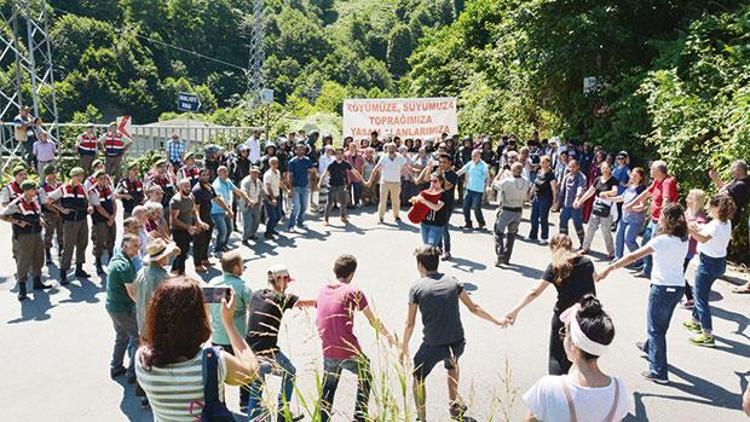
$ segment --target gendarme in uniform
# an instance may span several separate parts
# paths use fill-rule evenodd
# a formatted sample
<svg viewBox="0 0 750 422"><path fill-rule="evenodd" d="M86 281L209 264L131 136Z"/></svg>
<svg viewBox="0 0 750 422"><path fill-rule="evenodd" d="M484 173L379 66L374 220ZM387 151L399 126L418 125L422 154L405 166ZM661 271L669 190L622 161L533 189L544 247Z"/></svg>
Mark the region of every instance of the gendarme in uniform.
<svg viewBox="0 0 750 422"><path fill-rule="evenodd" d="M41 272L44 261L44 247L41 233L43 225L42 210L37 198L37 187L35 183L27 180L20 185L23 194L17 197L0 212L1 217L12 224L14 256L16 261L16 268L18 287L18 300L24 300L28 297L26 283L30 272L32 276L34 289L45 289L51 287L42 283L41 278Z"/></svg>
<svg viewBox="0 0 750 422"><path fill-rule="evenodd" d="M63 211L63 224L64 228L63 251L60 267L60 285L67 285L67 273L70 268L74 250L76 253L76 267L75 276L86 278L90 275L83 270L83 265L85 261L85 253L88 242L89 231L87 218L89 207L88 195L81 182L86 173L79 167L74 167L69 174L71 179L66 183L47 195L49 201L59 200Z"/></svg>

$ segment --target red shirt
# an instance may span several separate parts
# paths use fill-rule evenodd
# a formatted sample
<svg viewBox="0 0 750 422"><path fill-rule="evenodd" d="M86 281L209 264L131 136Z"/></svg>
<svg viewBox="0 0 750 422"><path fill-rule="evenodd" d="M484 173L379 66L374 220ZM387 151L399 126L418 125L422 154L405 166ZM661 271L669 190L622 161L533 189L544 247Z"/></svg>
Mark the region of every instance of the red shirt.
<svg viewBox="0 0 750 422"><path fill-rule="evenodd" d="M364 294L356 287L346 284L326 284L320 289L317 301L317 313L316 324L322 343L324 357L332 359L347 359L355 356L362 350L353 331L354 315L355 311L360 311L367 308L368 304Z"/></svg>
<svg viewBox="0 0 750 422"><path fill-rule="evenodd" d="M662 208L665 205L665 198L668 203L676 203L679 198L677 181L674 177L670 176L661 181L654 179L648 189L652 196L651 211L651 217L653 221L658 221L660 217Z"/></svg>

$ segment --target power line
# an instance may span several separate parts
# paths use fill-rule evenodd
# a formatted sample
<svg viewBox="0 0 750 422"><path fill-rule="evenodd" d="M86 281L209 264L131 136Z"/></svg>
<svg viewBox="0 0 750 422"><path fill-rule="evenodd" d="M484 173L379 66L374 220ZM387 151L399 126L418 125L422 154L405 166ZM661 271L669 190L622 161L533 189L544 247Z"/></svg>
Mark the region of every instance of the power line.
<svg viewBox="0 0 750 422"><path fill-rule="evenodd" d="M171 48L189 54L217 63L236 69L240 70L244 73L246 73L247 69L232 63L227 62L217 58L213 57L169 43L151 38L144 35L141 35L134 31L135 37L139 38ZM53 10L64 13L79 16L78 14L62 9L58 7L50 6ZM123 30L118 28L116 32L122 34Z"/></svg>

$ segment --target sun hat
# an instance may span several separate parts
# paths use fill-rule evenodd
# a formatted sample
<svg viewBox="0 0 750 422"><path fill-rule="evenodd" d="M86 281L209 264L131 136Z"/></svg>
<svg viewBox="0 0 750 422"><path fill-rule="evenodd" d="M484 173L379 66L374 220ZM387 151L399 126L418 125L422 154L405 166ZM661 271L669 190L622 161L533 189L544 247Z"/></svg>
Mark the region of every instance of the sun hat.
<svg viewBox="0 0 750 422"><path fill-rule="evenodd" d="M151 242L148 246L146 250L147 254L146 259L149 262L153 262L158 261L180 250L175 243L167 242L160 238L157 238Z"/></svg>

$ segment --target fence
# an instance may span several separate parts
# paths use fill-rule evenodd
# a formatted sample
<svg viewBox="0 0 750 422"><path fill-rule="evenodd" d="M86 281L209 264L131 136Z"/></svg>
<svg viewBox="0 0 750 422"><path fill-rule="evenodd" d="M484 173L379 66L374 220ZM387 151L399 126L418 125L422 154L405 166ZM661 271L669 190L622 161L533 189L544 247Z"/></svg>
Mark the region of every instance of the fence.
<svg viewBox="0 0 750 422"><path fill-rule="evenodd" d="M209 126L185 124L186 125L131 125L130 130L134 142L128 152L128 156L136 158L149 151L157 149L164 150L165 144L173 133L177 133L187 144L188 148L198 145L207 144L218 138L248 138L252 131L259 128L236 126ZM0 154L3 164L2 169L5 170L6 163L15 156L20 156L24 154L23 146L15 141L13 123L4 121L0 126ZM83 132L87 126L86 124L68 123L64 123L57 125L61 134L73 132L77 134ZM102 134L107 128L107 124L94 124L97 133ZM72 153L75 151L62 151L62 153Z"/></svg>

